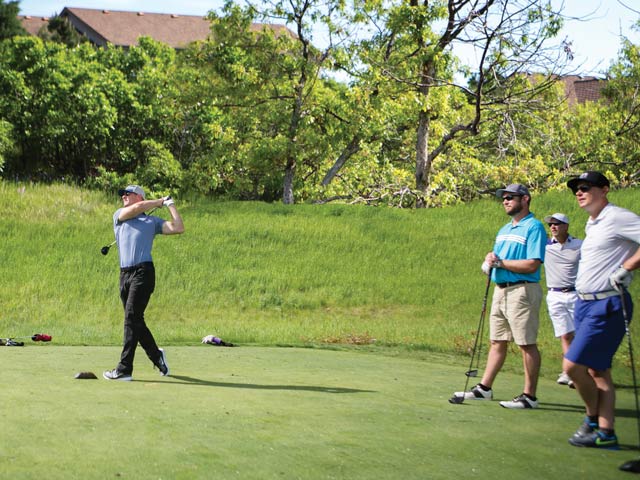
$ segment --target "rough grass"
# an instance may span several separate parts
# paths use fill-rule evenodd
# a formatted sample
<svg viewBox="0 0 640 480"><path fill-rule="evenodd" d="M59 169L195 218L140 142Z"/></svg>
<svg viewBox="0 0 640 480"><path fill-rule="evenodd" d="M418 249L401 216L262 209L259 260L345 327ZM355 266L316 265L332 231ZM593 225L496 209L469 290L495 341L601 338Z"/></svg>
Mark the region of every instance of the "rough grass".
<svg viewBox="0 0 640 480"><path fill-rule="evenodd" d="M287 205L196 200L186 203L177 198L188 231L182 236L157 238L154 251L159 283L147 311L147 320L162 345L194 345L205 334L215 334L238 344L304 346L364 345L467 355L472 349L486 284L478 266L492 245L498 228L508 220L499 203L491 199L455 207L417 211L342 205ZM118 296L118 265L115 247L107 256L100 255L100 247L112 242L111 215L118 205L118 199L71 186L0 183L0 191L6 208L0 236L0 277L4 280L0 302L0 337L27 335L42 331L52 334L57 345L120 345L122 335L122 309ZM539 217L561 210L572 218L571 231L581 237L586 217L567 190L534 197L533 208ZM543 376L558 374L561 351L543 307L539 344L543 354ZM640 190L628 190L611 196L622 205L632 208L640 203ZM623 379L630 373L625 345L616 359ZM506 368L521 366L518 354L514 351ZM637 297L639 281L631 291ZM639 351L640 341L634 336Z"/></svg>

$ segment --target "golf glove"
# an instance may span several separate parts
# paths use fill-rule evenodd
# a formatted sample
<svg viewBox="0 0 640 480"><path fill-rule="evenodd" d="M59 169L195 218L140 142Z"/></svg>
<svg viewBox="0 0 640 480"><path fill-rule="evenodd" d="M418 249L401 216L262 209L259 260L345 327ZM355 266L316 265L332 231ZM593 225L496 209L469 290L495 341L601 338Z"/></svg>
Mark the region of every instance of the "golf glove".
<svg viewBox="0 0 640 480"><path fill-rule="evenodd" d="M481 268L483 272L485 275L489 275L491 271L492 267L489 263L485 261L482 265Z"/></svg>
<svg viewBox="0 0 640 480"><path fill-rule="evenodd" d="M621 292L622 289L628 288L632 280L633 276L632 272L628 271L621 265L609 278L610 283L615 290Z"/></svg>
<svg viewBox="0 0 640 480"><path fill-rule="evenodd" d="M164 199L163 204L164 207L168 207L175 204L174 200L170 197L172 196L169 196Z"/></svg>

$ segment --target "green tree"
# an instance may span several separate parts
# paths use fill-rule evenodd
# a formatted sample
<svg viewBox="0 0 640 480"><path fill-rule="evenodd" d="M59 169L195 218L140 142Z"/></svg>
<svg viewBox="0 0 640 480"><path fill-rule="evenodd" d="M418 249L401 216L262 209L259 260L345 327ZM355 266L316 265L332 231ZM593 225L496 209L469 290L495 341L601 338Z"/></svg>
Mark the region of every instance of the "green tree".
<svg viewBox="0 0 640 480"><path fill-rule="evenodd" d="M607 143L612 143L616 146L617 158L609 156L594 159L602 166L606 166L618 175L623 184L637 184L640 179L640 154L638 147L640 136L640 45L636 45L627 39L623 39L623 46L618 59L610 69L607 88L603 92L608 102L606 116L610 134Z"/></svg>
<svg viewBox="0 0 640 480"><path fill-rule="evenodd" d="M16 153L7 157L6 170L8 174L42 179L71 178L81 181L104 172L115 172L120 175L141 171L150 159L159 157L161 153L150 155L152 150L142 142L155 139L158 153L164 148L172 150L175 91L180 87L172 79L176 52L169 47L147 39L141 39L139 46L126 50L115 48L97 49L87 43L71 49L59 43L44 41L36 37L15 37L0 43L0 87L4 93L0 98L0 116L13 126Z"/></svg>
<svg viewBox="0 0 640 480"><path fill-rule="evenodd" d="M6 156L11 153L14 148L14 141L13 137L12 126L10 123L0 119L0 173L2 173L4 169L4 165Z"/></svg>
<svg viewBox="0 0 640 480"><path fill-rule="evenodd" d="M49 19L46 27L42 27L38 34L40 38L65 44L69 47L74 47L89 40L83 35L79 33L71 23L68 18L56 15Z"/></svg>
<svg viewBox="0 0 640 480"><path fill-rule="evenodd" d="M4 0L0 0L0 40L9 38L20 35L27 35L26 31L22 26L18 18L20 9L19 5L19 1L11 1L7 2Z"/></svg>
<svg viewBox="0 0 640 480"><path fill-rule="evenodd" d="M500 121L518 108L526 108L528 100L535 99L535 90L547 89L547 82L539 82L533 85L521 78L526 71L544 69L550 79L554 67L562 63L562 52L548 49L545 42L556 34L561 24L561 19L546 0L512 0L500 2L468 0L411 1L392 5L385 2L360 2L360 6L372 20L374 35L361 41L353 63L345 68L356 78L369 69L368 77L377 81L368 83L376 89L387 88L410 90L416 94L415 100L418 106L414 123L415 139L415 184L417 195L417 206L426 206L433 192L430 188L435 159L453 148L454 142L476 135L487 122ZM477 62L465 70L473 82L462 81L455 75L459 66L451 50L462 43L476 50ZM454 95L450 106L456 110L445 119L438 104L446 95L434 96L436 90L455 88L466 95L471 109L458 109Z"/></svg>
<svg viewBox="0 0 640 480"><path fill-rule="evenodd" d="M322 52L312 44L314 21L331 27L335 12L343 8L341 2L299 1L291 2L272 2L259 11L257 6L250 5L243 9L230 2L225 6L224 16L211 15L214 39L207 55L217 72L229 88L221 101L226 111L233 109L241 117L245 112L253 114L245 125L252 127L252 133L260 142L244 153L252 171L274 180L279 177L277 186L272 182L261 182L264 188L273 192L277 189L285 204L294 203L294 192L305 182L319 175L319 166L335 149L329 142L330 136L320 134L335 131L328 125L337 121L323 105L324 95L328 92L320 75L322 68L328 61L330 46ZM287 23L292 30L264 25L256 29L259 20Z"/></svg>

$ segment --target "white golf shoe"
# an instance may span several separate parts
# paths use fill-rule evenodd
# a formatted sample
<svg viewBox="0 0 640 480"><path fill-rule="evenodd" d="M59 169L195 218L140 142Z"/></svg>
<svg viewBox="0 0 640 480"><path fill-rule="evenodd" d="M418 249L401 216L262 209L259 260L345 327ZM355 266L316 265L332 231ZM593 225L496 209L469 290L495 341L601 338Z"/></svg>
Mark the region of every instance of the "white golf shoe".
<svg viewBox="0 0 640 480"><path fill-rule="evenodd" d="M493 396L492 389L485 390L478 384L469 391L465 392L455 392L454 395L456 397L464 397L465 400L492 400Z"/></svg>

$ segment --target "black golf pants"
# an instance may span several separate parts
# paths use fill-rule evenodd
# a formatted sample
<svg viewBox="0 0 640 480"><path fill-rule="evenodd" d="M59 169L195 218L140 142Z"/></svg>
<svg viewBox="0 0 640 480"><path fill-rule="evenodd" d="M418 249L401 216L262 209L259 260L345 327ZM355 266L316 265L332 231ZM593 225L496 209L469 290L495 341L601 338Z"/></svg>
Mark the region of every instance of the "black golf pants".
<svg viewBox="0 0 640 480"><path fill-rule="evenodd" d="M141 345L150 360L157 365L161 356L155 340L144 319L144 313L155 287L155 271L153 263L147 262L132 267L121 269L120 278L120 295L124 310L124 333L123 348L119 365L117 366L118 371L129 374L133 372L133 365L137 343Z"/></svg>

